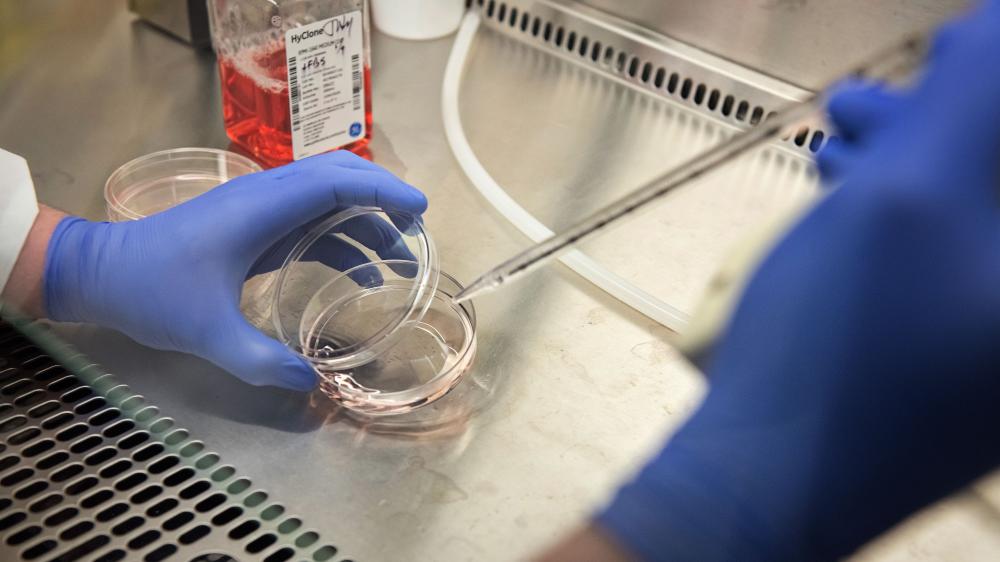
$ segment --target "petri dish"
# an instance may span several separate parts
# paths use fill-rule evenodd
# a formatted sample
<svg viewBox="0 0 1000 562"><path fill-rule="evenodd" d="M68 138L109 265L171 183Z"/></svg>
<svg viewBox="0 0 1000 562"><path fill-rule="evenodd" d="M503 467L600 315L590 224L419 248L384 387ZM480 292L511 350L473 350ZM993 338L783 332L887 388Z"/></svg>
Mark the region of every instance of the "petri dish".
<svg viewBox="0 0 1000 562"><path fill-rule="evenodd" d="M456 280L441 272L437 287L421 319L408 322L401 326L391 347L368 362L349 369L328 368L320 363L314 365L320 377L319 389L322 393L353 411L375 416L405 414L437 401L456 387L473 362L476 351L476 314L470 303L454 304L451 298L463 288ZM324 317L320 316L304 333L312 348L321 347L328 339Z"/></svg>
<svg viewBox="0 0 1000 562"><path fill-rule="evenodd" d="M431 403L447 394L461 379L475 357L476 314L470 302L455 306L451 299L461 288L461 283L439 270L434 244L417 217L370 208L350 208L322 221L301 238L289 253L274 282L270 313L274 336L306 358L320 376L320 391L354 412L375 415L401 414Z"/></svg>
<svg viewBox="0 0 1000 562"><path fill-rule="evenodd" d="M204 193L238 176L261 171L261 167L246 157L223 150L208 148L176 148L152 153L135 159L123 165L113 172L106 182L104 193L108 218L112 221L136 220L163 211Z"/></svg>
<svg viewBox="0 0 1000 562"><path fill-rule="evenodd" d="M176 148L144 155L121 166L111 174L106 183L104 193L108 219L114 222L138 220L168 209L204 193L236 177L261 171L261 167L247 157L228 151L210 148ZM265 304L273 274L262 274L246 281L241 294L241 307L247 319L265 318L267 313Z"/></svg>
<svg viewBox="0 0 1000 562"><path fill-rule="evenodd" d="M476 350L476 316L472 303L453 304L452 297L463 288L457 280L440 271L434 243L417 216L355 206L318 220L307 228L289 250L282 249L281 267L246 280L241 295L241 310L249 322L296 351L311 364L320 377L319 391L355 414L392 417L408 424L405 414L441 399L457 386L473 362ZM113 173L105 186L108 217L113 221L136 220L178 205L238 176L258 171L262 168L242 155L216 149L184 148L153 153L128 162ZM429 412L436 422L442 416Z"/></svg>
<svg viewBox="0 0 1000 562"><path fill-rule="evenodd" d="M400 328L408 322L419 321L432 300L439 276L436 251L420 220L411 215L385 212L375 208L351 207L324 220L304 234L288 253L275 281L271 317L276 338L294 348L316 364L329 368L351 368L368 362L395 343ZM321 342L307 338L308 331L314 324L328 339Z"/></svg>

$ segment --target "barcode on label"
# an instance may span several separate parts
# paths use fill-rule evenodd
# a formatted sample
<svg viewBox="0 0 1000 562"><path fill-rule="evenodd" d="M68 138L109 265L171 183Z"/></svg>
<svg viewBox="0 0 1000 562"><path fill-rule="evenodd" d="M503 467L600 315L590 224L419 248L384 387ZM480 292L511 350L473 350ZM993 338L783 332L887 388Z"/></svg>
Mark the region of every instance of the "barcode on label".
<svg viewBox="0 0 1000 562"><path fill-rule="evenodd" d="M291 112L291 127L293 131L298 131L300 124L299 106L300 94L297 75L297 57L290 57L288 60L288 73L289 93Z"/></svg>
<svg viewBox="0 0 1000 562"><path fill-rule="evenodd" d="M360 54L355 54L351 56L352 71L353 93L353 108L355 111L360 109L361 105L362 75L360 65Z"/></svg>

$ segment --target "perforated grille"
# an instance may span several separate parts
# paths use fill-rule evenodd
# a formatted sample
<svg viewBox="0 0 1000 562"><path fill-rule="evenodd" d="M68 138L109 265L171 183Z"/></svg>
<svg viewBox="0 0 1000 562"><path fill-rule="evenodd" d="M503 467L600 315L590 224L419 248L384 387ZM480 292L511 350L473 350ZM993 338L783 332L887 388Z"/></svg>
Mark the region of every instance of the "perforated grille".
<svg viewBox="0 0 1000 562"><path fill-rule="evenodd" d="M694 108L719 120L741 127L757 127L784 104L805 98L807 92L710 55L573 2L554 2L542 0L466 0L467 7L479 10L485 21L493 28L644 90ZM804 126L782 139L786 146L807 155L818 152L829 139L818 121L814 124Z"/></svg>
<svg viewBox="0 0 1000 562"><path fill-rule="evenodd" d="M292 559L324 561L336 558L338 549L319 540L321 536L247 479L147 401L94 366L74 365L72 373L7 323L0 320L0 560L104 561L129 560L261 560L279 562Z"/></svg>

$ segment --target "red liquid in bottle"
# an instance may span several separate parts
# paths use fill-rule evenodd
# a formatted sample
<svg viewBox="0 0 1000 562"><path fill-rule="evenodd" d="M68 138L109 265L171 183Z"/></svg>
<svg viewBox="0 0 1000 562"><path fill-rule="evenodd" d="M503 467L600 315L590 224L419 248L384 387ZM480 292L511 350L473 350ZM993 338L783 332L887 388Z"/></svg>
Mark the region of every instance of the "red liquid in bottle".
<svg viewBox="0 0 1000 562"><path fill-rule="evenodd" d="M268 168L292 162L293 157L285 48L279 47L254 53L244 52L235 58L219 57L224 122L228 137L235 143L246 150ZM372 114L370 68L365 64L363 73L365 104L365 136L340 148L364 155L371 138Z"/></svg>

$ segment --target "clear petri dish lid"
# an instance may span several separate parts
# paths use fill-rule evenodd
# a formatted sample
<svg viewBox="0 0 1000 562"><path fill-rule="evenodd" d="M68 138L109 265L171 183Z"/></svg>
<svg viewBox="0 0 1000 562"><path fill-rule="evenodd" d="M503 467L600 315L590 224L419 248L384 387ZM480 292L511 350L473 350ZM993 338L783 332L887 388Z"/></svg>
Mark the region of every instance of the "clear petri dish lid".
<svg viewBox="0 0 1000 562"><path fill-rule="evenodd" d="M136 220L163 211L200 195L238 176L261 171L261 167L248 158L232 152L209 148L177 148L151 153L131 160L114 171L105 184L104 195L109 219L113 221Z"/></svg>
<svg viewBox="0 0 1000 562"><path fill-rule="evenodd" d="M423 318L435 297L440 273L435 249L419 218L405 213L389 212L375 208L358 207L347 209L319 222L306 233L290 251L274 282L270 314L276 338L302 355L321 372L344 370L371 363L394 348Z"/></svg>
<svg viewBox="0 0 1000 562"><path fill-rule="evenodd" d="M472 365L476 352L476 313L470 302L455 304L452 298L463 288L455 279L441 272L434 298L420 321L408 322L400 328L399 338L389 350L369 362L350 369L332 369L316 365L320 381L319 391L354 414L360 414L367 425L371 422L371 416L393 416L397 424L440 425L468 415L473 395L468 386L458 386ZM306 337L317 342L327 339L327 324L321 318L312 325ZM447 396L456 398L438 408L419 410ZM465 388L465 392L451 393L456 388Z"/></svg>

